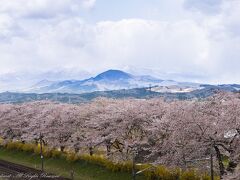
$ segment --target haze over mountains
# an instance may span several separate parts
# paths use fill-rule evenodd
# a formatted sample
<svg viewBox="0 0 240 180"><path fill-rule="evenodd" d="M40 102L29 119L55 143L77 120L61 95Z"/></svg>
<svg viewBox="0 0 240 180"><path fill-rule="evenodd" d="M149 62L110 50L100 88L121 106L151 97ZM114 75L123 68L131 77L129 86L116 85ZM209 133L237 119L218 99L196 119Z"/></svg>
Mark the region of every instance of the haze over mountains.
<svg viewBox="0 0 240 180"><path fill-rule="evenodd" d="M44 93L85 93L97 91L104 91L117 90L126 89L141 88L145 88L150 86L156 87L153 90L159 91L163 91L157 87L168 87L183 88L181 89L190 88L193 90L200 88L200 84L194 83L181 83L171 80L164 80L156 78L149 76L137 76L118 70L108 70L94 77L89 78L82 80L73 80L55 81L43 80L37 83L31 87L23 90L23 92Z"/></svg>
<svg viewBox="0 0 240 180"><path fill-rule="evenodd" d="M151 87L151 91L161 93L187 93L192 92L198 90L202 90L207 87L214 87L222 89L226 89L229 91L236 91L240 90L240 86L232 84L233 85L209 85L197 83L185 82L180 82L172 80L166 80L153 77L149 75L136 75L132 74L119 70L109 70L99 74L94 77L90 77L90 75L86 73L74 72L74 71L65 73L63 72L48 72L43 74L33 75L30 74L27 78L22 74L15 76L11 74L7 76L0 77L0 91L3 92L7 91L11 92L26 93L70 93L75 94L90 93L98 91L126 90L140 88L147 88ZM43 79L39 81L40 77ZM79 76L79 79L75 78Z"/></svg>
<svg viewBox="0 0 240 180"><path fill-rule="evenodd" d="M22 92L23 90L33 86L35 84L41 81L53 81L51 82L59 81L63 81L67 79L75 79L77 76L79 79L83 79L88 77L91 75L87 72L83 71L76 68L59 68L57 69L50 69L45 71L45 70L41 71L41 70L21 71L12 72L0 74L0 92L10 91L11 92Z"/></svg>
<svg viewBox="0 0 240 180"><path fill-rule="evenodd" d="M236 84L213 85L187 82L180 82L172 80L164 80L152 77L153 76L138 76L118 70L108 70L94 77L87 78L82 80L62 80L65 76L59 76L59 80L53 80L58 78L56 75L51 76L46 75L44 79L29 86L29 88L23 86L29 85L24 83L24 82L21 78L13 79L9 79L13 85L16 80L19 83L15 83L15 88L19 90L13 90L9 89L8 92L4 92L0 93L0 103L19 103L32 101L47 100L69 103L81 103L90 101L98 97L117 98L138 98L145 99L155 97L163 97L169 99L181 99L202 98L207 97L219 91L223 91L240 92L240 85ZM1 87L4 79L2 78L0 82ZM28 77L33 82L35 78ZM50 76L50 81L46 78Z"/></svg>

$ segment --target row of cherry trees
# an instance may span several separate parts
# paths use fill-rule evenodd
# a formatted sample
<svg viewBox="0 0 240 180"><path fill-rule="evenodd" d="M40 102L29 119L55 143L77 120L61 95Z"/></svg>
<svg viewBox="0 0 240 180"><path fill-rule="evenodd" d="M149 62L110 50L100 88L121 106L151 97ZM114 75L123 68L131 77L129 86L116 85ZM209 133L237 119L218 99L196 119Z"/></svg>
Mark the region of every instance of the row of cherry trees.
<svg viewBox="0 0 240 180"><path fill-rule="evenodd" d="M203 100L176 101L169 101L159 98L155 98L146 100L132 99L126 99L118 100L101 98L89 103L77 105L55 103L47 101L27 103L18 105L4 104L0 105L0 136L7 141L17 140L24 142L38 142L40 133L44 134L44 140L47 145L54 148L59 148L63 151L69 149L79 152L89 150L89 154L93 154L95 149L104 149L108 157L115 161L124 161L132 158L133 153L137 153L135 158L140 162L151 162L161 164L172 167L176 166L184 168L187 168L189 162L199 159L209 157L211 153L215 156L218 163L218 168L221 175L234 171L240 162L240 95L237 93L219 93L211 97ZM229 157L229 164L227 168L223 165L223 157Z"/></svg>

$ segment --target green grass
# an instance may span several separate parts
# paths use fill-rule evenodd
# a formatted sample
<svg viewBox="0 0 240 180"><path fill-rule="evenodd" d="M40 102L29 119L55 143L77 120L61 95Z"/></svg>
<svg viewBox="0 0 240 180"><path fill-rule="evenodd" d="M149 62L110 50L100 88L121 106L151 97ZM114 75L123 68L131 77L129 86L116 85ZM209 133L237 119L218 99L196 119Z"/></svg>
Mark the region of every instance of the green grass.
<svg viewBox="0 0 240 180"><path fill-rule="evenodd" d="M70 178L70 173L72 168L74 171L74 178L78 180L126 180L131 179L131 173L129 172L113 172L103 167L93 164L88 163L84 161L70 162L69 162L62 158L51 158L47 159L44 159L44 168L46 172ZM41 166L41 162L40 157L34 154L29 154L24 152L12 150L8 150L3 148L0 148L0 159L22 165L35 168L39 170ZM146 179L142 177L138 177L137 179L142 179Z"/></svg>

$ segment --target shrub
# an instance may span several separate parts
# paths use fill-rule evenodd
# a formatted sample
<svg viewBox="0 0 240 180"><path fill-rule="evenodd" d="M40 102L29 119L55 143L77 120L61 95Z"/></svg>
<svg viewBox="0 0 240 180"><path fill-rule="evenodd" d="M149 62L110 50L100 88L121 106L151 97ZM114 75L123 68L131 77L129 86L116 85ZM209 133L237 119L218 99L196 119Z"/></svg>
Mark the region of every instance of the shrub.
<svg viewBox="0 0 240 180"><path fill-rule="evenodd" d="M111 161L107 159L102 155L95 155L91 156L87 154L82 154L84 155L80 155L78 159L83 160L90 163L99 165L104 167L114 172L119 171L131 171L132 165L132 163L130 162L120 163L116 163Z"/></svg>
<svg viewBox="0 0 240 180"><path fill-rule="evenodd" d="M23 143L17 141L15 142L10 141L12 142L9 142L5 145L8 150L22 150L23 144Z"/></svg>
<svg viewBox="0 0 240 180"><path fill-rule="evenodd" d="M43 146L42 148L42 152L43 156L48 158L52 157L52 149L48 148L47 146ZM40 144L36 144L38 145L34 145L34 152L33 150L34 154L39 155L41 154L41 149Z"/></svg>
<svg viewBox="0 0 240 180"><path fill-rule="evenodd" d="M52 149L52 157L55 158L60 158L62 156L62 152L56 149Z"/></svg>
<svg viewBox="0 0 240 180"><path fill-rule="evenodd" d="M36 147L35 145L34 152L36 155L40 155L41 151L40 146L37 145Z"/></svg>
<svg viewBox="0 0 240 180"><path fill-rule="evenodd" d="M16 149L15 143L14 142L10 142L5 145L5 146L8 150L12 150Z"/></svg>
<svg viewBox="0 0 240 180"><path fill-rule="evenodd" d="M52 150L49 148L45 146L44 145L42 151L43 149L43 156L47 158L51 158L52 156Z"/></svg>
<svg viewBox="0 0 240 180"><path fill-rule="evenodd" d="M69 153L67 153L65 159L66 157L66 160L70 162L74 162L78 160L78 158L76 154L71 152Z"/></svg>
<svg viewBox="0 0 240 180"><path fill-rule="evenodd" d="M125 171L130 172L132 169L132 165L133 165L131 161L129 161L125 162L122 166L121 171Z"/></svg>
<svg viewBox="0 0 240 180"><path fill-rule="evenodd" d="M32 153L34 152L35 146L34 144L23 144L22 148L21 148L23 152Z"/></svg>
<svg viewBox="0 0 240 180"><path fill-rule="evenodd" d="M51 157L56 158L64 157L68 162L74 162L80 160L85 161L89 163L99 165L104 167L114 172L118 171L131 172L132 168L132 161L122 162L113 162L108 159L102 155L97 155L95 154L91 156L88 154L77 155L76 153L71 151L67 151L64 153L54 148L46 147L48 146L43 146L43 156L47 158ZM175 179L182 180L211 180L208 174L199 175L196 170L190 169L192 170L183 171L179 168L169 169L164 166L158 166L153 168L148 164L142 164L141 166L137 166L135 170L139 171L147 169L143 173L147 179L152 180L150 179L167 180L177 180ZM41 150L40 149L40 145L32 144L24 144L18 141L14 142L11 141L5 144L5 147L10 150L19 150L24 152L33 153L39 155ZM220 180L219 176L214 179ZM0 137L0 144L2 142Z"/></svg>
<svg viewBox="0 0 240 180"><path fill-rule="evenodd" d="M195 170L190 170L182 172L182 174L180 176L180 180L200 180L201 179L199 175L197 174Z"/></svg>
<svg viewBox="0 0 240 180"><path fill-rule="evenodd" d="M0 136L0 146L3 146L4 145L4 141Z"/></svg>
<svg viewBox="0 0 240 180"><path fill-rule="evenodd" d="M82 154L84 155L80 155L79 158L81 160L87 161L87 162L99 165L104 165L104 166L109 163L107 159L103 158L103 156L99 155L95 155L95 154L91 156L87 154Z"/></svg>
<svg viewBox="0 0 240 180"><path fill-rule="evenodd" d="M203 176L202 174L202 180L211 180L211 178L208 174L204 174ZM214 180L220 180L220 177L218 176L214 176Z"/></svg>

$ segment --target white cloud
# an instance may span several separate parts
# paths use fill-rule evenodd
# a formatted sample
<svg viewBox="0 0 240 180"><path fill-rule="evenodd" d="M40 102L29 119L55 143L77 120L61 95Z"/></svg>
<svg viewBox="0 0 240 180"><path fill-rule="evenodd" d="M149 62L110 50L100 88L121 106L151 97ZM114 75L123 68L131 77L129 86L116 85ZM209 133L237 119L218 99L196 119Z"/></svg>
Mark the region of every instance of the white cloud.
<svg viewBox="0 0 240 180"><path fill-rule="evenodd" d="M95 5L96 1L97 0L83 0L82 4L83 6L83 7L87 8L91 8Z"/></svg>
<svg viewBox="0 0 240 180"><path fill-rule="evenodd" d="M77 13L80 9L93 7L96 1L90 0L67 0L55 1L54 8L50 0L14 0L8 1L2 0L4 6L0 6L0 39L5 39L0 41L0 68L1 72L15 71L33 71L75 67L81 70L93 72L99 72L111 68L116 68L121 69L127 67L134 67L137 69L152 69L160 74L176 74L170 78L184 80L188 76L187 80L198 81L225 82L231 83L236 82L240 83L239 61L240 43L240 32L238 27L240 26L239 1L224 1L216 6L220 9L214 13L206 13L202 10L200 16L198 11L191 11L191 17L185 18L180 18L173 21L151 20L136 18L116 20L111 19L90 24L81 16ZM182 2L182 10L188 11ZM26 6L19 6L24 2Z"/></svg>
<svg viewBox="0 0 240 180"><path fill-rule="evenodd" d="M65 13L69 14L70 13L77 13L84 8L88 9L93 7L95 3L95 0L56 0L58 1L49 0L1 0L0 13L6 13L14 17L43 18L47 18L56 16L61 15Z"/></svg>
<svg viewBox="0 0 240 180"><path fill-rule="evenodd" d="M124 20L117 22L102 22L97 25L98 34L97 35L97 50L101 52L104 60L110 63L114 59L116 63L120 62L123 64L127 64L131 66L137 65L139 67L156 68L157 66L159 70L164 71L168 70L175 71L181 71L187 68L193 68L196 66L201 69L205 56L208 52L208 43L205 32L192 21L183 21L176 23L169 23L156 21L152 21L133 19L128 20Z"/></svg>
<svg viewBox="0 0 240 180"><path fill-rule="evenodd" d="M112 21L100 22L95 25L88 25L77 18L75 19L65 19L53 26L49 26L42 24L38 26L35 30L40 29L40 33L28 32L32 36L21 38L14 38L10 44L4 44L6 52L13 55L7 62L15 61L16 55L19 61L23 61L17 66L28 67L27 64L39 64L39 66L55 67L58 63L64 66L79 66L79 68L84 68L93 70L110 68L113 67L120 68L126 65L142 67L146 67L150 68L157 67L163 71L169 69L179 71L185 68L193 68L193 66L202 66L208 52L208 43L205 32L201 29L193 21L185 21L178 23L170 24L157 21L151 21L136 19L121 20L116 22ZM98 62L98 67L95 66ZM191 51L189 48L191 45Z"/></svg>

